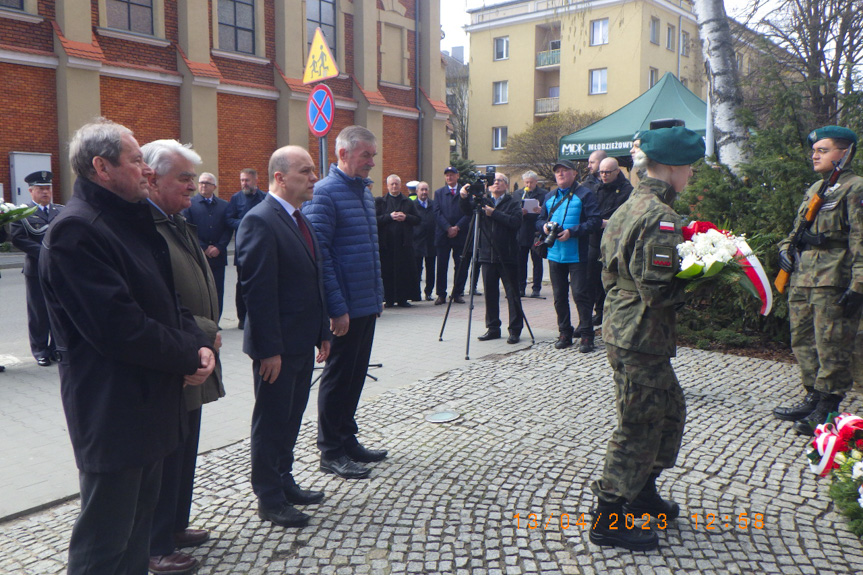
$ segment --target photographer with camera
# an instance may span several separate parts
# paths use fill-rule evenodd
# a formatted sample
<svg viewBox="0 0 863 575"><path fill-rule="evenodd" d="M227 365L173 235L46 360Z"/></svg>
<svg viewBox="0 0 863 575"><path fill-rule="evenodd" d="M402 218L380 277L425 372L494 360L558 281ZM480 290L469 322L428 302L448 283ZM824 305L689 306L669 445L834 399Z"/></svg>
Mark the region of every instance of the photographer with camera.
<svg viewBox="0 0 863 575"><path fill-rule="evenodd" d="M465 185L460 191L460 207L465 214L470 215L479 209L478 260L482 267L485 298L487 332L477 338L481 341L499 339L501 335L501 322L499 316L499 286L502 280L508 304L509 318L507 343L512 344L518 343L524 322L517 280L517 261L518 247L517 236L523 220L520 203L507 194L509 183L505 175L488 171L477 183Z"/></svg>
<svg viewBox="0 0 863 575"><path fill-rule="evenodd" d="M586 187L577 185L575 167L570 160L559 160L553 168L558 189L548 195L536 226L546 234L547 256L560 337L555 344L555 349L563 349L572 345L573 335L580 338L579 352L586 353L594 351L594 329L591 316L593 304L587 276L589 236L600 228L601 222L598 204L594 193ZM570 287L579 317L578 329L573 330L571 321L568 294Z"/></svg>

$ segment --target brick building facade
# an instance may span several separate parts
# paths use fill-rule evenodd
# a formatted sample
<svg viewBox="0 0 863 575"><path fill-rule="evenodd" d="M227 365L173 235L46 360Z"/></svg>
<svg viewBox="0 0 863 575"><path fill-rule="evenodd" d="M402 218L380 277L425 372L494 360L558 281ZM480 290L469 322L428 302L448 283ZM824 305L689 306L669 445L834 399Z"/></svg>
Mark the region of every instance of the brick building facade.
<svg viewBox="0 0 863 575"><path fill-rule="evenodd" d="M0 111L0 180L4 185L6 202L11 199L10 151L49 153L55 178L55 201L62 202L71 195L73 178L66 154L69 137L79 126L100 115L131 127L141 144L163 137L192 143L205 162L201 168L219 175L221 196L227 199L239 188L239 171L249 166L266 175L268 157L277 146L295 144L306 146L317 162L318 140L308 132L305 103L312 87L301 84L311 38L317 24L323 28L341 75L326 82L337 99L334 127L327 139L329 162L334 161L334 141L339 129L351 124L365 125L379 137L378 157L371 178L381 183L374 192L384 193L383 177L396 172L404 179L438 180L449 160L444 78L439 48L440 0L41 0L11 0L0 6L0 84L6 97Z"/></svg>

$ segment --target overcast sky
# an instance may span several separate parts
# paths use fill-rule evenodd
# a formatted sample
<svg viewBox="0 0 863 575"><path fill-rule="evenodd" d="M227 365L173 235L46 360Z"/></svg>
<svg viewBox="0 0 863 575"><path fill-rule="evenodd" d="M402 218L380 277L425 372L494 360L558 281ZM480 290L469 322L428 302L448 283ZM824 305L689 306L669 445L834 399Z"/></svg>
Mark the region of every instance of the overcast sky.
<svg viewBox="0 0 863 575"><path fill-rule="evenodd" d="M441 42L441 49L451 51L453 46L464 46L466 59L469 55L467 36L464 31L464 26L469 23L469 17L465 9L478 7L485 5L494 5L503 0L441 0L441 22L445 37ZM726 0L726 9L731 16L740 20L748 12L747 7L753 3L748 0Z"/></svg>

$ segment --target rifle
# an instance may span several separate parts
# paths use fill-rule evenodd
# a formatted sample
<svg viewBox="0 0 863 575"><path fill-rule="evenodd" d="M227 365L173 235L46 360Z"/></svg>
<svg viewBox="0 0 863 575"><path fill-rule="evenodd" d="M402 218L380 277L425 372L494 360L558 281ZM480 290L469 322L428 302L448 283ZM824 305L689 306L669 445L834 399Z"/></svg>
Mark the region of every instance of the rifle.
<svg viewBox="0 0 863 575"><path fill-rule="evenodd" d="M831 173L822 183L816 194L811 198L804 216L799 222L793 233L791 245L798 253L803 234L808 231L823 203L828 190L835 185L841 173L851 161L856 151L856 146L853 142L839 162L834 162L834 167ZM791 274L781 268L774 283L774 285L779 293L784 293Z"/></svg>

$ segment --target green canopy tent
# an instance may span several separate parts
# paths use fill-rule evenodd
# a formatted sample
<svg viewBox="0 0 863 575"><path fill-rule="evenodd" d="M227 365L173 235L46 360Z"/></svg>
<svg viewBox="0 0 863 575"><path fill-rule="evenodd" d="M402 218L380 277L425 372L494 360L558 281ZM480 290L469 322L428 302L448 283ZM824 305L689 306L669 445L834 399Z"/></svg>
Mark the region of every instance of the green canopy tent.
<svg viewBox="0 0 863 575"><path fill-rule="evenodd" d="M610 157L628 157L633 141L633 137L636 132L649 129L650 121L661 119L674 118L683 120L688 128L704 136L706 123L707 104L682 84L671 72L665 74L657 84L636 99L604 118L576 132L562 137L559 144L559 159L580 160L587 160L593 151L605 150Z"/></svg>

